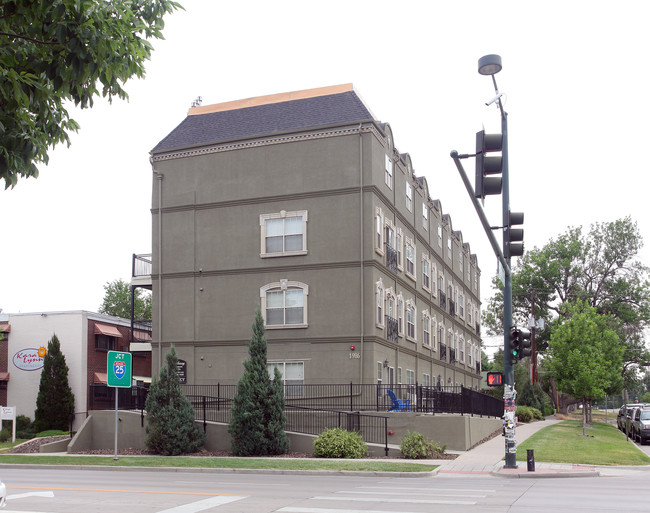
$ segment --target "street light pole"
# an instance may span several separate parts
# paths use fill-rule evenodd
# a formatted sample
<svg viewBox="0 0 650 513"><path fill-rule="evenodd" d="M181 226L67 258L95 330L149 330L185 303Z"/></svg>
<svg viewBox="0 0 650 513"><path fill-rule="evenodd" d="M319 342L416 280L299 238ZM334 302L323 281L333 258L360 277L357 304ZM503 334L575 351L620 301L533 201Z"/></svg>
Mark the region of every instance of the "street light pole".
<svg viewBox="0 0 650 513"><path fill-rule="evenodd" d="M503 250L507 266L504 273L504 317L503 321L504 335L504 406L505 468L517 468L516 457L515 423L514 419L516 394L514 386L514 371L510 345L510 336L512 324L512 283L510 241L510 219L509 176L507 116L503 106L494 75L502 69L501 59L499 55L491 54L479 59L479 73L483 75L491 75L494 86L496 98L501 115L502 137L502 202Z"/></svg>

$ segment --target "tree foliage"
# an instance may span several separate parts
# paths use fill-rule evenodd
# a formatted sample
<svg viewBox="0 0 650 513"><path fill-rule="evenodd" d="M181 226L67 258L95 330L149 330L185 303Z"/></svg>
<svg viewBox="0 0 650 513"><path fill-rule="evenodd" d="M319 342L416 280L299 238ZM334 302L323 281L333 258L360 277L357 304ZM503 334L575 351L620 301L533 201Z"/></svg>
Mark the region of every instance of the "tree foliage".
<svg viewBox="0 0 650 513"><path fill-rule="evenodd" d="M253 333L248 346L249 358L244 364L245 371L238 383L236 396L233 401L231 421L228 430L231 436L231 448L234 455L245 456L283 454L289 450L289 441L284 429L286 421L284 413L284 388L281 375L278 369L274 368L274 377L271 381L267 367L267 345L263 318L258 307L253 325Z"/></svg>
<svg viewBox="0 0 650 513"><path fill-rule="evenodd" d="M123 280L117 279L104 285L105 294L102 303L99 308L99 313L110 315L127 319L131 318L131 286ZM134 290L134 319L141 320L152 320L152 312L151 295L148 291L144 292L140 287Z"/></svg>
<svg viewBox="0 0 650 513"><path fill-rule="evenodd" d="M69 370L66 361L65 356L61 351L60 342L55 333L48 343L41 373L39 388L36 405L34 427L36 433L47 430L60 430L67 431L70 426L70 414L74 412L75 398L69 385L68 374Z"/></svg>
<svg viewBox="0 0 650 513"><path fill-rule="evenodd" d="M201 449L205 439L205 435L195 422L195 417L193 407L182 391L177 370L178 360L174 346L166 355L166 365L161 368L158 378L154 377L151 384L145 405L148 423L145 442L147 447L156 453L168 456L195 452Z"/></svg>
<svg viewBox="0 0 650 513"><path fill-rule="evenodd" d="M513 273L513 320L520 325L526 325L535 301L535 318L544 318L549 329L537 334L536 342L539 349L544 350L556 324L561 324L566 313L565 305L582 300L595 309L598 314L605 314L611 317L613 325L625 347L623 374L628 366L650 361L643 334L650 322L650 295L649 268L638 261L638 253L644 243L635 222L627 217L612 222L592 224L587 234L580 228L569 228L567 232L550 241L543 247L528 251L518 260ZM503 295L496 278L494 282L496 292L489 302L483 317L484 324L491 333L502 332Z"/></svg>
<svg viewBox="0 0 650 513"><path fill-rule="evenodd" d="M586 403L618 392L622 389L623 379L620 371L624 349L620 343L616 332L612 329L609 316L597 313L597 309L585 302L566 304L562 313L561 322L553 331L549 344L549 349L545 363L545 367L553 378L559 390L581 399Z"/></svg>
<svg viewBox="0 0 650 513"><path fill-rule="evenodd" d="M94 97L100 94L110 100L115 96L125 100L128 96L122 85L131 77L144 77L144 63L151 56L152 47L147 39L154 38L162 39L163 17L181 6L169 0L4 0L0 6L0 178L5 179L5 188L16 186L19 177L38 176L37 163L48 163L48 148L60 143L69 143L69 132L78 130L79 126L69 115L64 105L69 101L82 108L92 107Z"/></svg>

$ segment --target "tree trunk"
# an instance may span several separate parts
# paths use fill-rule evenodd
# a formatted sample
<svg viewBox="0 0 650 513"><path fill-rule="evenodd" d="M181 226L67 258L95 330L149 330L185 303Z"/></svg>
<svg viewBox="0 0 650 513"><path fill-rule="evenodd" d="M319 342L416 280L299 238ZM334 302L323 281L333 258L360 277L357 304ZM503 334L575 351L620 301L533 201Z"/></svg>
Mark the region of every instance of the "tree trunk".
<svg viewBox="0 0 650 513"><path fill-rule="evenodd" d="M586 399L583 399L583 436L586 436L587 412L587 404Z"/></svg>

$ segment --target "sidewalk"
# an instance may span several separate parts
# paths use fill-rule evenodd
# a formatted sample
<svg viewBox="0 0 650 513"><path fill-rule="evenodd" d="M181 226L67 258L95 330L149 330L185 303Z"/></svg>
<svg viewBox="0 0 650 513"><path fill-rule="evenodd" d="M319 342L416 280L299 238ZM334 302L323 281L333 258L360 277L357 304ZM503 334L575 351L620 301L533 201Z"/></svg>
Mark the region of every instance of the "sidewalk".
<svg viewBox="0 0 650 513"><path fill-rule="evenodd" d="M439 474L490 474L505 477L528 477L532 478L549 477L587 477L600 475L600 470L592 466L551 463L535 463L533 472L529 472L527 461L518 461L515 469L504 469L505 442L503 437L498 436L468 451L462 453L454 460L440 460ZM525 440L538 431L561 421L552 418L542 421L519 425L516 428L516 440L518 444Z"/></svg>

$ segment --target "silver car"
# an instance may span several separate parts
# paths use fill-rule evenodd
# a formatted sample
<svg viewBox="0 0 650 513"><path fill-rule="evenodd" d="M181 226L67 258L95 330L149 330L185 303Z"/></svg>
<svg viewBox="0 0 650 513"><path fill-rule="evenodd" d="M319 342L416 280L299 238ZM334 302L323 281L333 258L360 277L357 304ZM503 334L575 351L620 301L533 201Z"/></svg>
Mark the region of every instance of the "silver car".
<svg viewBox="0 0 650 513"><path fill-rule="evenodd" d="M0 508L4 508L6 505L6 499L7 493L5 484L0 480Z"/></svg>

